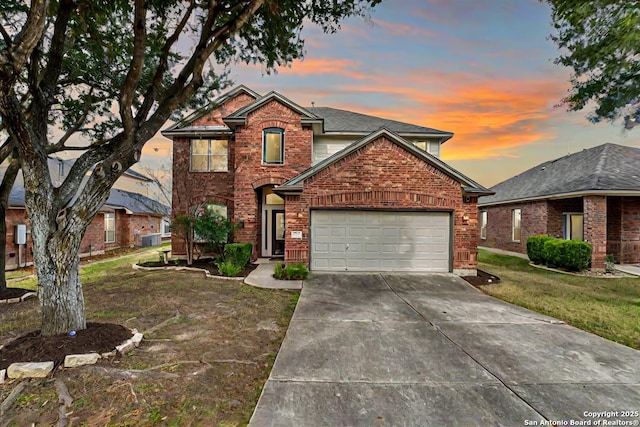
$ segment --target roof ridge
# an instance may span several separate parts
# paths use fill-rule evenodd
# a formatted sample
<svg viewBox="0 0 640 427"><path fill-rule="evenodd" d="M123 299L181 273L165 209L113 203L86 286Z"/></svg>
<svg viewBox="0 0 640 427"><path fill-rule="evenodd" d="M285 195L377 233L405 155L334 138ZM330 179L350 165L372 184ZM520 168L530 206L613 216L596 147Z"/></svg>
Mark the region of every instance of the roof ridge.
<svg viewBox="0 0 640 427"><path fill-rule="evenodd" d="M599 182L601 178L601 173L605 170L604 165L608 159L609 149L610 145L609 143L605 143L601 145L602 147L602 151L599 158L598 162L595 167L594 172L594 179L592 184L593 188L597 188Z"/></svg>

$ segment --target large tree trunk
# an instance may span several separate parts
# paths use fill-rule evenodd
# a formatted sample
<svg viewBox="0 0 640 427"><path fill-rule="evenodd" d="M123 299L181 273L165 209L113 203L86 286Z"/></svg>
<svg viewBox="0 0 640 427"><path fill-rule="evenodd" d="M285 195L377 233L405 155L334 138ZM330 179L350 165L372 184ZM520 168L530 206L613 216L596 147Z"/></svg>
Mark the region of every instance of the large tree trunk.
<svg viewBox="0 0 640 427"><path fill-rule="evenodd" d="M33 242L34 246L34 262L37 272L42 324L41 331L42 335L49 336L85 329L86 323L83 293L79 273L79 248L84 232L84 227L79 231L71 231L67 228L65 233L51 233L57 226L46 213L39 213L40 209L30 215ZM57 218L57 223L70 220Z"/></svg>
<svg viewBox="0 0 640 427"><path fill-rule="evenodd" d="M4 206L1 202L0 205L0 291L7 289L6 280L6 244L7 238L6 231L7 233L6 220L6 214Z"/></svg>

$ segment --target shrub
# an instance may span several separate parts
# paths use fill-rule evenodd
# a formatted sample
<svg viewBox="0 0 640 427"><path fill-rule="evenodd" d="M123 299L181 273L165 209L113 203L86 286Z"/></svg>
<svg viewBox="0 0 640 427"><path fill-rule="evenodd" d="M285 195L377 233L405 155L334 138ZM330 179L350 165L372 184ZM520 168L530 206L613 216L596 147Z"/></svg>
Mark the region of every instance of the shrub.
<svg viewBox="0 0 640 427"><path fill-rule="evenodd" d="M302 280L307 279L309 275L309 271L304 263L287 264L286 266L282 264L277 264L274 269L274 278L282 280Z"/></svg>
<svg viewBox="0 0 640 427"><path fill-rule="evenodd" d="M237 266L243 267L250 261L253 246L252 243L229 243L224 246L224 260L229 261L233 263Z"/></svg>
<svg viewBox="0 0 640 427"><path fill-rule="evenodd" d="M543 253L544 262L547 266L552 267L562 267L561 252L561 248L562 240L552 238L545 241L543 245Z"/></svg>
<svg viewBox="0 0 640 427"><path fill-rule="evenodd" d="M217 254L222 253L223 248L236 228L236 224L231 220L215 213L203 213L194 221L193 228L198 240L204 241L206 249L211 250Z"/></svg>
<svg viewBox="0 0 640 427"><path fill-rule="evenodd" d="M527 250L527 254L529 258L533 263L538 264L545 264L545 254L544 245L546 241L553 239L552 237L543 234L543 235L530 236L527 240L526 245Z"/></svg>
<svg viewBox="0 0 640 427"><path fill-rule="evenodd" d="M235 276L242 270L243 266L239 266L228 260L223 260L225 261L216 262L217 267L220 274L224 276L231 277Z"/></svg>
<svg viewBox="0 0 640 427"><path fill-rule="evenodd" d="M586 269L589 265L591 257L591 245L583 241L567 240L562 240L560 245L561 253L561 262L560 266L572 271L578 271Z"/></svg>

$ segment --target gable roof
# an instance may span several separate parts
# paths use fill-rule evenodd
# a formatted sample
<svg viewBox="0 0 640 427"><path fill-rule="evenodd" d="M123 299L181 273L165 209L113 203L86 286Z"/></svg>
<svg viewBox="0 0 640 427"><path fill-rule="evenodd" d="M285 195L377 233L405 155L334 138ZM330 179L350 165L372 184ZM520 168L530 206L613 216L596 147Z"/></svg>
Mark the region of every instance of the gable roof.
<svg viewBox="0 0 640 427"><path fill-rule="evenodd" d="M632 147L609 143L598 146L542 163L492 187L496 194L492 196L482 197L479 201L479 205L486 205L526 200L576 196L586 194L627 194L640 193L640 149Z"/></svg>
<svg viewBox="0 0 640 427"><path fill-rule="evenodd" d="M457 181L462 185L464 193L470 195L479 195L492 194L492 191L484 187L451 167L436 157L420 149L397 134L387 129L382 128L353 143L344 149L325 159L288 181L274 189L275 192L297 192L301 191L305 180L311 177L334 163L335 163L368 144L382 137L384 137L408 151L417 157L430 164Z"/></svg>
<svg viewBox="0 0 640 427"><path fill-rule="evenodd" d="M245 106L223 119L225 123L244 123L248 114L273 100L275 100L286 106L292 110L300 114L303 122L315 122L320 121L318 117L307 109L304 108L275 91L272 91L251 103Z"/></svg>
<svg viewBox="0 0 640 427"><path fill-rule="evenodd" d="M239 85L228 92L224 93L213 101L190 114L165 130L161 131L162 134L173 135L186 132L200 132L213 130L224 131L229 129L225 126L189 126L191 123L209 113L231 99L242 93L244 93L255 99L261 98L261 95L249 88L243 85Z"/></svg>
<svg viewBox="0 0 640 427"><path fill-rule="evenodd" d="M453 136L453 133L416 125L345 110L328 107L313 107L306 109L324 120L324 132L328 133L347 134L362 134L366 135L379 129L384 128L401 135L437 136L449 139Z"/></svg>

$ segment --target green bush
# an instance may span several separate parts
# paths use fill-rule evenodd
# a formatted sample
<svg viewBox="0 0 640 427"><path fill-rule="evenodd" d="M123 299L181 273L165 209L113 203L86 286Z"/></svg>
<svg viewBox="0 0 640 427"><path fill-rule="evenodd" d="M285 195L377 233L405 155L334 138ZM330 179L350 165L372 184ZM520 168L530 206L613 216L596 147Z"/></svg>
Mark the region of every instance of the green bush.
<svg viewBox="0 0 640 427"><path fill-rule="evenodd" d="M526 245L528 258L535 264L545 264L545 256L544 245L546 241L553 239L552 237L543 234L543 235L530 236L527 240Z"/></svg>
<svg viewBox="0 0 640 427"><path fill-rule="evenodd" d="M228 260L223 260L225 261L216 262L217 267L220 274L224 276L231 277L235 276L242 270L243 266L239 266Z"/></svg>
<svg viewBox="0 0 640 427"><path fill-rule="evenodd" d="M559 239L552 238L545 241L543 247L544 255L543 253L544 262L547 266L552 267L562 267L562 254L561 245L563 241Z"/></svg>
<svg viewBox="0 0 640 427"><path fill-rule="evenodd" d="M224 260L232 262L236 266L244 267L250 260L252 252L253 243L229 243L224 246Z"/></svg>
<svg viewBox="0 0 640 427"><path fill-rule="evenodd" d="M544 252L543 256L545 264L550 267L558 267L566 269L570 271L579 271L588 268L591 256L591 245L583 241L569 240L564 240L549 238L544 243Z"/></svg>
<svg viewBox="0 0 640 427"><path fill-rule="evenodd" d="M309 271L304 263L298 263L285 265L281 264L277 264L274 269L274 278L282 280L302 280L307 279L309 275Z"/></svg>
<svg viewBox="0 0 640 427"><path fill-rule="evenodd" d="M562 240L560 245L561 251L561 267L571 271L578 271L586 269L589 265L591 257L591 245L583 241L569 240Z"/></svg>

